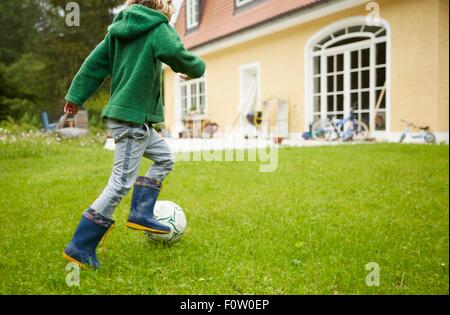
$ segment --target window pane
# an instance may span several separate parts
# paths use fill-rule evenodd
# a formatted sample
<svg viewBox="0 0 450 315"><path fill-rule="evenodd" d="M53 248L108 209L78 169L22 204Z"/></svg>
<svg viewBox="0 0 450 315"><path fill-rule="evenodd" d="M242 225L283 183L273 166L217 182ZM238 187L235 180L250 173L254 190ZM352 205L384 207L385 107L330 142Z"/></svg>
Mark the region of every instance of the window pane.
<svg viewBox="0 0 450 315"><path fill-rule="evenodd" d="M359 26L354 26L347 28L349 29L349 33L360 32L362 27L361 25Z"/></svg>
<svg viewBox="0 0 450 315"><path fill-rule="evenodd" d="M204 82L200 82L199 85L199 92L200 94L204 94L205 92L205 84Z"/></svg>
<svg viewBox="0 0 450 315"><path fill-rule="evenodd" d="M319 76L318 78L314 78L314 93L320 93L321 91L321 79Z"/></svg>
<svg viewBox="0 0 450 315"><path fill-rule="evenodd" d="M328 102L327 107L327 111L329 112L333 112L334 110L334 96L330 95L331 96L328 96L327 100Z"/></svg>
<svg viewBox="0 0 450 315"><path fill-rule="evenodd" d="M382 131L386 130L386 116L385 112L379 112L376 114L375 121L375 129L378 130L382 130Z"/></svg>
<svg viewBox="0 0 450 315"><path fill-rule="evenodd" d="M381 31L383 32L378 33L376 37L379 37L386 36L387 32L386 34L386 30Z"/></svg>
<svg viewBox="0 0 450 315"><path fill-rule="evenodd" d="M187 113L187 106L188 108L187 102L187 98L183 98L182 101L182 113L185 114Z"/></svg>
<svg viewBox="0 0 450 315"><path fill-rule="evenodd" d="M359 66L359 56L358 51L353 51L351 54L351 68L354 69L358 68Z"/></svg>
<svg viewBox="0 0 450 315"><path fill-rule="evenodd" d="M200 98L200 110L199 114L204 114L205 112L205 104L206 106L205 102L206 104L205 100L205 96L203 95L201 95Z"/></svg>
<svg viewBox="0 0 450 315"><path fill-rule="evenodd" d="M366 110L370 109L370 93L368 92L363 92L362 95L361 105L361 109Z"/></svg>
<svg viewBox="0 0 450 315"><path fill-rule="evenodd" d="M319 96L315 96L314 99L313 109L314 113L320 113L321 111L321 97Z"/></svg>
<svg viewBox="0 0 450 315"><path fill-rule="evenodd" d="M329 73L334 72L334 56L328 56L327 59L327 72Z"/></svg>
<svg viewBox="0 0 450 315"><path fill-rule="evenodd" d="M351 75L351 89L353 90L358 89L359 85L358 87L358 76L359 72L352 72Z"/></svg>
<svg viewBox="0 0 450 315"><path fill-rule="evenodd" d="M330 37L332 36L328 36L326 37L317 44L322 45L324 44L333 38Z"/></svg>
<svg viewBox="0 0 450 315"><path fill-rule="evenodd" d="M187 88L186 86L182 86L181 91L181 95L182 97L186 97L187 93Z"/></svg>
<svg viewBox="0 0 450 315"><path fill-rule="evenodd" d="M340 30L336 32L332 35L334 35L334 37L338 37L344 35L346 33L346 29L341 29L343 30Z"/></svg>
<svg viewBox="0 0 450 315"><path fill-rule="evenodd" d="M365 25L364 30L362 31L367 32L375 33L380 30L381 30L381 27L377 26L373 26Z"/></svg>
<svg viewBox="0 0 450 315"><path fill-rule="evenodd" d="M337 79L337 91L343 91L344 89L344 76L342 75L338 75L336 79Z"/></svg>
<svg viewBox="0 0 450 315"><path fill-rule="evenodd" d="M358 95L360 94L356 93L352 93L351 96L351 102L350 104L352 109L354 110L358 110L359 108L359 104Z"/></svg>
<svg viewBox="0 0 450 315"><path fill-rule="evenodd" d="M193 112L197 110L197 86L196 84L192 84L191 87L191 102L190 111Z"/></svg>
<svg viewBox="0 0 450 315"><path fill-rule="evenodd" d="M383 87L385 83L386 79L386 71L384 67L382 68L380 68L376 69L376 86L379 87Z"/></svg>
<svg viewBox="0 0 450 315"><path fill-rule="evenodd" d="M361 63L362 61L362 67L369 67L370 65L370 49L365 49L363 50L362 51L362 57Z"/></svg>
<svg viewBox="0 0 450 315"><path fill-rule="evenodd" d="M341 40L337 42L336 42L328 47L328 48L332 48L346 45L369 39L368 37L351 37L353 38L349 38Z"/></svg>
<svg viewBox="0 0 450 315"><path fill-rule="evenodd" d="M314 65L314 74L316 75L321 73L321 60L320 56L316 56L318 57L314 57L313 61Z"/></svg>
<svg viewBox="0 0 450 315"><path fill-rule="evenodd" d="M378 65L382 65L386 64L386 43L381 43L376 45L376 64Z"/></svg>
<svg viewBox="0 0 450 315"><path fill-rule="evenodd" d="M337 94L337 111L341 111L340 112L344 110L344 98L343 94L339 94L338 96Z"/></svg>
<svg viewBox="0 0 450 315"><path fill-rule="evenodd" d="M328 76L327 81L327 91L329 92L333 92L334 90L334 76L332 75L330 76Z"/></svg>
<svg viewBox="0 0 450 315"><path fill-rule="evenodd" d="M337 71L343 71L344 69L344 58L343 54L339 54L341 55L337 55Z"/></svg>
<svg viewBox="0 0 450 315"><path fill-rule="evenodd" d="M361 83L361 88L369 88L370 86L370 74L369 70L365 71L362 71L361 76L362 74Z"/></svg>
<svg viewBox="0 0 450 315"><path fill-rule="evenodd" d="M370 124L370 114L368 113L364 113L361 115L361 119L363 123L364 122L368 127Z"/></svg>

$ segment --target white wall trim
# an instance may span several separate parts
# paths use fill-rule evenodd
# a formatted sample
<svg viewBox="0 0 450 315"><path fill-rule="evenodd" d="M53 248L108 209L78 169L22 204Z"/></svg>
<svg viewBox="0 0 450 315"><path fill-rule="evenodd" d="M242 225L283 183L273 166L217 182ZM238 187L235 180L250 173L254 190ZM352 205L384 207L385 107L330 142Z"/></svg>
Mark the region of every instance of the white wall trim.
<svg viewBox="0 0 450 315"><path fill-rule="evenodd" d="M183 117L181 102L181 88L182 84L181 79L182 81L180 74L176 73L174 77L174 82L175 92L174 90L175 98L174 107L175 129L175 134L184 130ZM201 117L208 117L209 105L208 81L207 72L206 70L205 73L201 78L192 79L186 83L198 83L199 81L203 81L205 85L205 93L204 91L205 99L205 103L204 114L200 115L200 114L196 116Z"/></svg>
<svg viewBox="0 0 450 315"><path fill-rule="evenodd" d="M318 4L317 7L311 9L301 10L298 13L274 20L259 26L253 27L248 30L234 34L207 44L192 49L193 52L201 56L216 52L236 45L284 30L317 19L354 7L358 5L365 4L368 0L344 0L330 3L326 2L322 4Z"/></svg>
<svg viewBox="0 0 450 315"><path fill-rule="evenodd" d="M178 134L178 133L183 131L184 127L183 128L182 117L181 99L180 86L180 78L179 74L175 74L174 79L174 85L175 89L174 94L175 92L174 107L174 111L175 127L174 134Z"/></svg>

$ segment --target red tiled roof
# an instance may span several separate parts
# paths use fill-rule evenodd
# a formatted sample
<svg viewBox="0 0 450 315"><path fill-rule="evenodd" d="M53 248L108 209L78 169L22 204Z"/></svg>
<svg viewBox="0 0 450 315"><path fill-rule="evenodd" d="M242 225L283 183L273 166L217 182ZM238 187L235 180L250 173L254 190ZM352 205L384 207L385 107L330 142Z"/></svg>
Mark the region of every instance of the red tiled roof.
<svg viewBox="0 0 450 315"><path fill-rule="evenodd" d="M175 26L187 48L193 48L209 42L232 34L242 30L265 22L299 9L301 9L323 0L258 0L247 7L243 7L235 11L235 0L203 0L199 28L191 32L186 33L186 0L185 0L181 8L179 16Z"/></svg>

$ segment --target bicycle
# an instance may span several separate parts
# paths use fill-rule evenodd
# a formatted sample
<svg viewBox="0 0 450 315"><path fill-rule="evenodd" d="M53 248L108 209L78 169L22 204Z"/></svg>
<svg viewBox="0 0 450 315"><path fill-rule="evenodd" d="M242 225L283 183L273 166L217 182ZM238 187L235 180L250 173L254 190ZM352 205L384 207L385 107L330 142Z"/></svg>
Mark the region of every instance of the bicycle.
<svg viewBox="0 0 450 315"><path fill-rule="evenodd" d="M335 140L350 141L355 140L359 141L367 139L369 133L369 129L367 125L363 122L361 122L355 118L352 110L349 117L342 119L338 119L334 117L329 117L323 120L320 120L314 123L312 127L312 133L313 139L318 140L334 141Z"/></svg>
<svg viewBox="0 0 450 315"><path fill-rule="evenodd" d="M436 136L430 131L430 127L428 126L418 126L413 123L407 121L402 119L401 121L406 125L405 129L403 131L399 141L402 144L408 135L413 139L422 139L428 144L432 144L436 143ZM413 130L418 130L418 132L413 132Z"/></svg>

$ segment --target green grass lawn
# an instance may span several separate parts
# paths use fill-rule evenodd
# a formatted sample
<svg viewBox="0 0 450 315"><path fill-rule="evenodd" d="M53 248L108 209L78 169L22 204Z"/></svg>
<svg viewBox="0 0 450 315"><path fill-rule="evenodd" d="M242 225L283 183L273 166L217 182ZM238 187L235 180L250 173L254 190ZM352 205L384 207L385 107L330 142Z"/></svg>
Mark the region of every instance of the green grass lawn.
<svg viewBox="0 0 450 315"><path fill-rule="evenodd" d="M109 239L105 258L98 250L103 267L97 271L81 271L80 287L67 287L65 265L61 254L79 221L82 212L104 188L111 170L113 153L103 150L100 145L81 147L77 141L43 146L19 144L0 144L0 294L448 294L449 228L449 147L443 145L433 146L384 144L311 148L288 148L279 150L279 167L275 173L260 173L257 162L179 162L167 180L161 198L174 201L183 207L188 219L188 228L182 240L171 246L151 243L142 233L127 229L124 225L128 214L131 194L122 202L116 213L117 227ZM366 286L366 263L375 262L380 266L380 287ZM145 161L140 171L143 175L151 163Z"/></svg>

